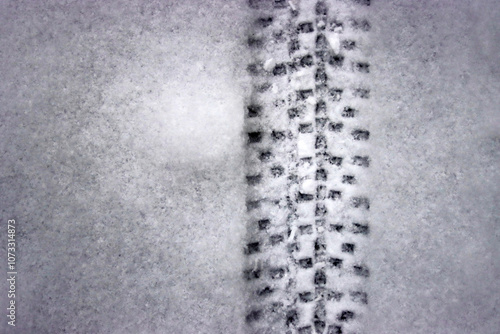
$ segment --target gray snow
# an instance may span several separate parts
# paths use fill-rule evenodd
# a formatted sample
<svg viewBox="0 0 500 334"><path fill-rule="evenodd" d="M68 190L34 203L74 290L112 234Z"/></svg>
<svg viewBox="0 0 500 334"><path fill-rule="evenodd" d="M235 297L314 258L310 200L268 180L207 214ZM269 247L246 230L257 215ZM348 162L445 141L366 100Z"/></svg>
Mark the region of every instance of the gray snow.
<svg viewBox="0 0 500 334"><path fill-rule="evenodd" d="M244 228L243 150L241 136L244 80L245 51L243 41L246 16L243 2L205 1L172 2L114 1L1 1L0 6L0 71L2 75L0 105L0 204L3 236L1 245L2 277L0 285L0 333L239 333L243 319L241 270L243 259L240 242ZM6 222L13 217L18 222L18 321L15 330L6 325Z"/></svg>
<svg viewBox="0 0 500 334"><path fill-rule="evenodd" d="M62 0L30 1L0 1L0 214L2 226L13 217L18 223L18 325L14 330L6 324L7 284L3 278L0 284L0 333L243 333L245 288L241 275L245 260L242 246L245 235L245 162L243 106L250 93L245 67L249 60L245 44L250 13L245 1L202 0L176 1L109 0L97 2ZM371 196L371 232L365 254L371 275L368 281L369 305L363 319L366 334L469 334L496 334L500 325L500 214L499 210L500 118L500 7L496 0L425 0L421 1L375 0L366 12L371 23L368 58L370 63L370 115L362 118L370 131L371 168L361 176ZM0 243L1 268L6 272L6 232ZM304 137L300 145L304 155L310 154L312 139ZM310 85L297 77L297 87ZM328 39L337 48L336 36Z"/></svg>
<svg viewBox="0 0 500 334"><path fill-rule="evenodd" d="M496 334L500 327L500 216L499 206L500 124L500 34L500 7L497 1L416 1L375 1L372 7L373 51L371 56L373 85L373 117L371 126L373 153L373 163L371 171L372 229L370 252L367 260L372 270L369 293L370 311L366 322L367 332L376 334L425 333L453 334L468 333Z"/></svg>

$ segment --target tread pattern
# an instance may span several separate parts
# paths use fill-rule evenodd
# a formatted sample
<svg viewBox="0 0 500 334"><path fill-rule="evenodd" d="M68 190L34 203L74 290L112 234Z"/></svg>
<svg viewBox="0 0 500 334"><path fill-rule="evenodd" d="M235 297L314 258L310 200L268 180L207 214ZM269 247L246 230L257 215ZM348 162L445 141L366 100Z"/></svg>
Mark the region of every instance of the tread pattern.
<svg viewBox="0 0 500 334"><path fill-rule="evenodd" d="M246 317L248 333L360 333L360 321L368 303L368 296L363 287L371 272L363 260L363 248L370 229L369 218L370 201L361 181L370 165L369 148L370 131L363 125L363 115L369 112L368 103L370 96L369 80L370 64L362 52L370 26L366 18L366 7L370 5L369 0L344 1L336 0L313 1L249 0L249 6L255 11L256 19L247 40L254 60L247 68L252 77L253 91L246 104L247 160L247 197L248 223L246 247L247 263L244 276L248 283L248 308Z"/></svg>

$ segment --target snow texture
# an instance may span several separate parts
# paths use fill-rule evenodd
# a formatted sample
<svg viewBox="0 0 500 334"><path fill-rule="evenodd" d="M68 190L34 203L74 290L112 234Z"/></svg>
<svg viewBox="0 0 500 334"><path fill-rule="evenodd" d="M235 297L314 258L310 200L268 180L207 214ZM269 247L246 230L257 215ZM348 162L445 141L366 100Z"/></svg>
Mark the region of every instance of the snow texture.
<svg viewBox="0 0 500 334"><path fill-rule="evenodd" d="M241 241L244 223L244 203L243 150L241 136L245 72L241 64L245 62L244 30L247 18L244 1L64 1L6 1L0 1L0 70L2 74L0 102L0 204L2 225L0 300L1 312L0 333L206 333L239 333L243 322ZM6 274L7 219L16 219L18 227L17 325L15 329L6 324L7 293Z"/></svg>
<svg viewBox="0 0 500 334"><path fill-rule="evenodd" d="M370 12L374 45L370 57L373 64L373 110L376 115L371 121L373 156L371 188L373 226L368 261L372 270L369 293L370 310L366 324L367 332L390 334L410 333L414 334L435 333L443 334L468 333L496 334L500 327L500 222L499 217L500 107L500 7L498 1L409 1L381 0L373 2Z"/></svg>
<svg viewBox="0 0 500 334"><path fill-rule="evenodd" d="M500 7L497 0L328 0L339 21L317 20L313 10L301 10L301 2L312 7L318 1L266 1L300 11L295 24L313 22L325 32L325 41L334 52L350 54L344 72L325 67L325 75L350 84L330 91L337 103L328 117L326 144L332 157L352 156L339 166L328 166L328 189L318 191L315 160L296 166L297 185L283 184L277 176L285 172L290 147L283 139L289 135L289 114L284 102L273 98L276 117L270 118L252 98L252 90L260 89L264 98L283 96L291 89L304 92L315 87L312 70L302 66L287 79L282 66L289 56L288 46L278 34L271 53L249 68L262 35L250 33L256 17L247 5L266 0L203 0L169 1L110 0L95 2L67 0L0 1L0 218L3 229L8 219L16 219L18 244L17 327L12 329L1 312L0 333L168 333L247 333L249 280L264 270L265 262L275 264L264 273L276 281L276 300L287 300L285 281L296 276L295 290L302 306L299 318L287 313L302 333L312 333L313 305L315 272L324 269L329 288L328 314L348 319L351 306L366 304L354 328L358 334L497 334L500 327L500 213L499 209L500 121ZM288 234L286 200L277 198L285 191L328 195L327 190L336 190L356 202L326 201L326 211L342 213L346 203L366 204L362 198L370 198L370 214L347 222L341 218L311 230L307 225L315 208L307 201L296 206L299 219ZM370 274L368 278L341 275L341 269L356 265L347 255L342 263L332 257L313 268L286 272L285 244L297 239L303 246L296 255L305 261L316 253L313 244L317 235L323 235L326 254L362 253ZM314 157L316 138L308 130L315 121L316 96L305 96L303 113L295 130L300 158ZM264 229L277 246L257 259L248 240L259 233ZM254 86L247 69L275 74L272 85ZM303 46L316 43L307 23L297 38ZM8 301L6 279L0 279L0 309L5 313ZM255 183L262 169L250 161L273 161L263 175L265 187ZM1 270L6 273L6 232L0 246ZM252 202L264 191L279 202ZM260 133L260 121L275 126L272 135ZM255 231L248 230L248 207L259 204L252 213ZM358 8L353 22L340 8ZM299 63L308 65L307 50L298 50ZM276 15L273 25L285 27L287 21ZM358 81L359 74L369 72L369 82ZM251 151L246 148L256 142L264 149Z"/></svg>
<svg viewBox="0 0 500 334"><path fill-rule="evenodd" d="M368 167L369 131L363 128L363 120L370 111L362 100L367 99L369 90L368 63L361 50L340 53L340 36L334 48L326 39L326 33L340 34L331 24L341 18L345 20L346 35L357 40L359 50L363 45L365 29L361 32L352 22L363 17L364 13L354 4L341 4L330 1L295 1L293 5L254 1L250 5L257 15L251 36L260 36L258 45L249 38L253 63L249 68L254 88L249 98L246 124L249 136L247 165L248 197L247 269L248 309L246 319L249 333L353 333L359 330L367 305L364 283L369 276L369 270L363 259L365 241L368 235L350 227L363 220L363 226L370 228L366 221L369 202L363 182L344 182L344 177L352 177L365 174L364 169ZM283 56L271 72L271 59L284 48L288 48L288 56ZM273 275L277 267L285 274L279 276ZM268 173L269 169L281 168L279 173ZM265 71L254 70L262 65ZM259 262L258 272L254 263Z"/></svg>

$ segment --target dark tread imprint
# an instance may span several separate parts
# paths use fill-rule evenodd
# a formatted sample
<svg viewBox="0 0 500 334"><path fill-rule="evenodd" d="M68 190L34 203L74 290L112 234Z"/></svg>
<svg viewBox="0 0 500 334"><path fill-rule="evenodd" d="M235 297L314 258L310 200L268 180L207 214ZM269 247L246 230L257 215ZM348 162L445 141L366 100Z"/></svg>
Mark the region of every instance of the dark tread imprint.
<svg viewBox="0 0 500 334"><path fill-rule="evenodd" d="M370 234L370 224L366 219L370 209L370 199L363 195L363 170L370 167L371 160L366 151L372 133L362 125L371 91L366 81L373 68L368 59L358 58L364 46L362 35L372 28L367 19L357 16L357 10L371 5L371 0L343 0L339 3L333 0L248 0L249 7L255 9L256 17L251 23L252 32L248 34L245 42L254 59L246 68L252 82L252 93L245 107L246 143L248 153L248 169L245 176L247 186L248 236L243 248L247 261L242 275L248 286L248 304L246 317L249 333L324 334L353 333L368 303L368 295L358 283L370 277L370 270L363 261L363 240ZM335 48L332 43L332 34L339 38ZM307 77L308 84L301 84L299 76ZM353 76L360 82L351 82Z"/></svg>

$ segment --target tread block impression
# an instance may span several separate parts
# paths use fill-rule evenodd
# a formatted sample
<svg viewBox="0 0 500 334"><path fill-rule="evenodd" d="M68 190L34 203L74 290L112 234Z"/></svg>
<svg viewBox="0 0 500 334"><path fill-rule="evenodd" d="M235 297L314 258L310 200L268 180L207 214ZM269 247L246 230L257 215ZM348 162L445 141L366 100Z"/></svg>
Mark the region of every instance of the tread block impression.
<svg viewBox="0 0 500 334"><path fill-rule="evenodd" d="M327 173L326 169L321 168L316 171L316 180L322 181L326 181L328 173Z"/></svg>
<svg viewBox="0 0 500 334"><path fill-rule="evenodd" d="M343 175L342 178L342 183L347 184L351 184L351 185L356 183L356 181L355 176L351 175Z"/></svg>
<svg viewBox="0 0 500 334"><path fill-rule="evenodd" d="M316 84L321 85L323 85L327 83L328 77L324 68L320 67L321 68L318 68L315 74L315 80Z"/></svg>
<svg viewBox="0 0 500 334"><path fill-rule="evenodd" d="M364 73L369 73L370 71L370 65L368 63L364 63L360 62L361 63L356 63L356 65L355 66L357 71Z"/></svg>
<svg viewBox="0 0 500 334"><path fill-rule="evenodd" d="M336 102L341 100L342 96L343 90L338 88L331 88L329 92L331 99L331 100Z"/></svg>
<svg viewBox="0 0 500 334"><path fill-rule="evenodd" d="M310 201L314 200L314 195L310 194L307 194L299 193L297 198L297 202L303 202Z"/></svg>
<svg viewBox="0 0 500 334"><path fill-rule="evenodd" d="M327 280L327 278L325 273L323 270L319 270L315 273L314 282L316 286L323 286L326 284Z"/></svg>
<svg viewBox="0 0 500 334"><path fill-rule="evenodd" d="M357 89L355 89L353 93L355 97L358 97L364 99L368 99L370 96L370 91L369 89L359 88Z"/></svg>
<svg viewBox="0 0 500 334"><path fill-rule="evenodd" d="M262 219L258 221L258 225L260 230L264 230L268 229L271 224L271 221L268 219Z"/></svg>
<svg viewBox="0 0 500 334"><path fill-rule="evenodd" d="M369 226L366 224L357 223L353 223L352 232L352 233L357 234L361 234L365 235L369 234Z"/></svg>
<svg viewBox="0 0 500 334"><path fill-rule="evenodd" d="M343 260L338 258L329 258L329 264L333 267L338 268L342 268Z"/></svg>
<svg viewBox="0 0 500 334"><path fill-rule="evenodd" d="M290 119L298 118L303 114L301 109L296 107L288 109L288 115Z"/></svg>
<svg viewBox="0 0 500 334"><path fill-rule="evenodd" d="M327 334L343 334L342 326L338 325L330 325L328 328Z"/></svg>
<svg viewBox="0 0 500 334"><path fill-rule="evenodd" d="M304 303L312 302L315 298L315 297L314 293L310 292L302 292L304 293L299 293L299 300Z"/></svg>
<svg viewBox="0 0 500 334"><path fill-rule="evenodd" d="M247 107L248 113L248 117L252 118L254 117L258 117L260 116L262 111L262 107L259 105L250 105Z"/></svg>
<svg viewBox="0 0 500 334"><path fill-rule="evenodd" d="M356 42L353 40L346 40L342 41L342 47L346 50L352 50L356 48Z"/></svg>
<svg viewBox="0 0 500 334"><path fill-rule="evenodd" d="M370 6L371 2L371 0L353 0L355 3L366 6Z"/></svg>
<svg viewBox="0 0 500 334"><path fill-rule="evenodd" d="M322 203L317 203L315 211L315 216L318 217L322 217L326 215L327 214L327 210L326 206Z"/></svg>
<svg viewBox="0 0 500 334"><path fill-rule="evenodd" d="M341 132L344 126L344 124L340 122L333 123L335 122L330 122L328 126L328 130L334 132Z"/></svg>
<svg viewBox="0 0 500 334"><path fill-rule="evenodd" d="M289 53L292 54L299 50L300 50L300 44L298 39L294 38L295 39L291 39L289 43Z"/></svg>
<svg viewBox="0 0 500 334"><path fill-rule="evenodd" d="M313 90L307 89L309 90L303 90L297 91L297 99L300 100L305 100L310 97L314 95L314 94Z"/></svg>
<svg viewBox="0 0 500 334"><path fill-rule="evenodd" d="M323 256L326 252L326 244L324 240L320 237L315 241L315 249L314 247L315 253L315 258L318 258ZM317 224L318 226L322 226L321 220L317 220Z"/></svg>
<svg viewBox="0 0 500 334"><path fill-rule="evenodd" d="M250 75L255 76L261 75L263 73L263 69L261 64L257 63L252 63L254 64L249 64L247 67L247 71Z"/></svg>
<svg viewBox="0 0 500 334"><path fill-rule="evenodd" d="M280 9L287 8L288 5L286 0L274 0L274 8Z"/></svg>
<svg viewBox="0 0 500 334"><path fill-rule="evenodd" d="M262 175L258 174L259 175L250 175L246 176L247 184L250 185L255 185L261 182L262 178Z"/></svg>
<svg viewBox="0 0 500 334"><path fill-rule="evenodd" d="M298 263L301 268L307 269L312 268L313 264L313 262L312 258L306 258L298 260Z"/></svg>
<svg viewBox="0 0 500 334"><path fill-rule="evenodd" d="M316 198L319 200L323 200L327 197L326 196L327 191L326 186L322 185L318 185L316 189Z"/></svg>
<svg viewBox="0 0 500 334"><path fill-rule="evenodd" d="M271 279L276 280L283 278L285 274L285 269L281 268L274 268L269 270L269 274Z"/></svg>
<svg viewBox="0 0 500 334"><path fill-rule="evenodd" d="M337 190L330 190L328 197L329 199L334 200L340 200L342 196L342 192Z"/></svg>
<svg viewBox="0 0 500 334"><path fill-rule="evenodd" d="M246 319L246 320L248 323L255 322L261 319L263 314L262 310L253 310L247 314Z"/></svg>
<svg viewBox="0 0 500 334"><path fill-rule="evenodd" d="M352 134L354 140L363 141L365 141L369 139L370 133L368 130L358 129L351 131L351 135Z"/></svg>
<svg viewBox="0 0 500 334"><path fill-rule="evenodd" d="M361 208L367 210L371 209L370 208L370 202L368 198L366 197L353 197L351 200L352 206L355 208Z"/></svg>
<svg viewBox="0 0 500 334"><path fill-rule="evenodd" d="M351 118L355 117L358 111L356 109L347 106L346 108L345 106L342 112L342 117Z"/></svg>
<svg viewBox="0 0 500 334"><path fill-rule="evenodd" d="M253 243L248 243L245 249L247 255L255 254L256 253L260 252L260 243L258 242L251 242Z"/></svg>
<svg viewBox="0 0 500 334"><path fill-rule="evenodd" d="M326 325L327 324L323 321L319 320L315 320L314 323L314 327L316 331L316 333L323 333L325 329Z"/></svg>
<svg viewBox="0 0 500 334"><path fill-rule="evenodd" d="M351 25L354 29L358 29L364 31L369 31L371 28L371 26L369 22L365 19L359 20L359 21L355 19L351 19Z"/></svg>
<svg viewBox="0 0 500 334"><path fill-rule="evenodd" d="M265 297L271 295L274 291L274 289L268 286L265 287L256 291L256 295L261 297Z"/></svg>
<svg viewBox="0 0 500 334"><path fill-rule="evenodd" d="M300 23L297 27L297 32L300 33L310 33L314 32L314 27L312 22L302 22L304 23Z"/></svg>
<svg viewBox="0 0 500 334"><path fill-rule="evenodd" d="M273 25L272 24L274 20L272 16L267 16L269 17L261 17L256 20L256 24L262 27L263 28L265 28L271 25Z"/></svg>
<svg viewBox="0 0 500 334"><path fill-rule="evenodd" d="M316 118L316 125L318 130L323 130L325 127L329 119L320 117L321 118ZM325 142L325 149L326 147L326 140Z"/></svg>
<svg viewBox="0 0 500 334"><path fill-rule="evenodd" d="M322 155L325 161L326 161L330 164L336 166L341 166L344 158L336 156L332 156L328 154L324 154Z"/></svg>
<svg viewBox="0 0 500 334"><path fill-rule="evenodd" d="M276 76L282 76L287 74L287 71L286 64L276 64L273 70L273 75Z"/></svg>
<svg viewBox="0 0 500 334"><path fill-rule="evenodd" d="M301 235L309 235L313 233L313 226L309 224L310 225L303 225L299 226L299 228Z"/></svg>
<svg viewBox="0 0 500 334"><path fill-rule="evenodd" d="M285 139L286 137L286 136L285 132L281 131L277 131L273 130L271 134L272 139L275 141L280 141Z"/></svg>
<svg viewBox="0 0 500 334"><path fill-rule="evenodd" d="M355 244L349 243L343 243L341 247L342 252L349 253L354 253L355 249Z"/></svg>
<svg viewBox="0 0 500 334"><path fill-rule="evenodd" d="M327 140L325 136L323 135L319 135L316 137L315 148L318 149L326 149L327 147Z"/></svg>
<svg viewBox="0 0 500 334"><path fill-rule="evenodd" d="M339 68L343 66L344 62L344 56L340 54L334 54L332 55L331 55L328 61L328 62L331 66L335 68Z"/></svg>
<svg viewBox="0 0 500 334"><path fill-rule="evenodd" d="M318 34L316 38L316 49L323 50L328 50L329 48L329 42L328 42L326 37L322 34Z"/></svg>
<svg viewBox="0 0 500 334"><path fill-rule="evenodd" d="M261 270L259 269L253 270L255 269L248 269L244 271L244 275L245 279L249 281L252 280L259 279L261 275Z"/></svg>
<svg viewBox="0 0 500 334"><path fill-rule="evenodd" d="M328 13L328 8L324 1L318 1L316 4L315 8L315 12L317 16L326 16Z"/></svg>
<svg viewBox="0 0 500 334"><path fill-rule="evenodd" d="M291 310L287 312L286 317L286 325L289 326L295 325L298 321L298 314L296 310Z"/></svg>
<svg viewBox="0 0 500 334"><path fill-rule="evenodd" d="M297 332L299 334L313 334L313 333L312 329L313 330L311 326L306 326L299 328Z"/></svg>
<svg viewBox="0 0 500 334"><path fill-rule="evenodd" d="M344 225L340 224L330 224L329 229L330 232L336 232L341 233L344 229Z"/></svg>
<svg viewBox="0 0 500 334"><path fill-rule="evenodd" d="M354 156L353 159L353 164L358 166L365 167L369 167L370 165L370 160L368 156Z"/></svg>
<svg viewBox="0 0 500 334"><path fill-rule="evenodd" d="M276 178L282 176L284 173L284 167L280 166L281 165L278 165L271 167L270 171L272 176Z"/></svg>
<svg viewBox="0 0 500 334"><path fill-rule="evenodd" d="M329 27L330 27L329 30L335 32L342 32L344 27L344 23L336 19L334 19L330 22Z"/></svg>
<svg viewBox="0 0 500 334"><path fill-rule="evenodd" d="M332 290L327 292L327 296L326 297L328 301L332 301L339 302L341 301L344 295L345 294L339 291L334 291Z"/></svg>
<svg viewBox="0 0 500 334"><path fill-rule="evenodd" d="M256 36L249 36L247 40L248 46L251 48L259 48L263 47L264 43L263 39L255 37Z"/></svg>
<svg viewBox="0 0 500 334"><path fill-rule="evenodd" d="M309 123L305 124L300 124L299 127L299 132L302 133L312 133L314 130L312 123Z"/></svg>
<svg viewBox="0 0 500 334"><path fill-rule="evenodd" d="M370 272L368 268L366 266L362 265L355 265L354 267L353 265L354 274L361 277L368 277L370 276Z"/></svg>
<svg viewBox="0 0 500 334"><path fill-rule="evenodd" d="M284 241L284 239L283 235L277 234L273 235L272 235L269 237L271 245L276 245Z"/></svg>
<svg viewBox="0 0 500 334"><path fill-rule="evenodd" d="M368 304L368 296L366 292L360 291L351 291L350 294L351 300L354 302L364 304Z"/></svg>
<svg viewBox="0 0 500 334"><path fill-rule="evenodd" d="M249 211L260 208L261 202L260 200L247 200L246 203L247 210Z"/></svg>
<svg viewBox="0 0 500 334"><path fill-rule="evenodd" d="M309 67L313 65L314 64L314 60L312 55L306 55L302 57L301 57L299 62L301 67Z"/></svg>
<svg viewBox="0 0 500 334"><path fill-rule="evenodd" d="M316 114L325 114L326 112L326 102L323 100L319 100L316 105Z"/></svg>
<svg viewBox="0 0 500 334"><path fill-rule="evenodd" d="M349 321L355 318L355 314L353 311L347 310L345 310L338 314L337 319L338 321L345 322Z"/></svg>
<svg viewBox="0 0 500 334"><path fill-rule="evenodd" d="M261 142L263 135L261 132L249 132L248 135L248 143L257 143Z"/></svg>
<svg viewBox="0 0 500 334"><path fill-rule="evenodd" d="M267 162L271 160L273 156L273 155L271 151L264 151L260 153L259 158L262 162Z"/></svg>

